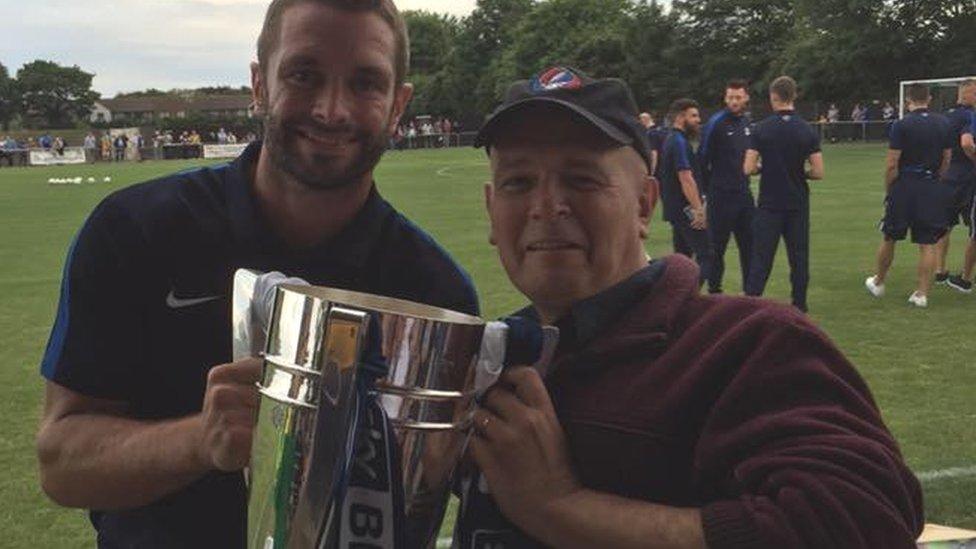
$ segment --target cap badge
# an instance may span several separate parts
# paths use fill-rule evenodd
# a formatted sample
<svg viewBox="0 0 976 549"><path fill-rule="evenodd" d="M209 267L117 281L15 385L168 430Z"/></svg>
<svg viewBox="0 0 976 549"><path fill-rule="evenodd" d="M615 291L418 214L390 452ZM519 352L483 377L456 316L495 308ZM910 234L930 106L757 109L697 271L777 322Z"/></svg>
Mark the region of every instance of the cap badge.
<svg viewBox="0 0 976 549"><path fill-rule="evenodd" d="M548 70L533 79L531 85L533 91L537 93L561 89L577 89L582 87L583 83L580 77L571 70L563 67L556 67Z"/></svg>

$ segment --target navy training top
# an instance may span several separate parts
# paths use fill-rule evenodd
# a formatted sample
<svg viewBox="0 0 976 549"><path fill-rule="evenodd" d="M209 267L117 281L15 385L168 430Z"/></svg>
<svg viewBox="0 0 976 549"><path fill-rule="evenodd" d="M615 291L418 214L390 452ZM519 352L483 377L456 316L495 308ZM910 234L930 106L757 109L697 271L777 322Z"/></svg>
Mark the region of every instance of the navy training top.
<svg viewBox="0 0 976 549"><path fill-rule="evenodd" d="M685 170L691 170L701 197L701 173L696 155L684 131L674 128L669 133L664 145L660 162L660 171L661 194L665 220L674 223L686 218L684 210L689 204L683 192L678 173Z"/></svg>
<svg viewBox="0 0 976 549"><path fill-rule="evenodd" d="M816 131L792 110L777 111L753 127L749 149L759 151L762 168L758 203L759 207L775 210L801 210L809 207L809 189L805 172L805 162L812 155L821 151L820 138Z"/></svg>
<svg viewBox="0 0 976 549"><path fill-rule="evenodd" d="M750 194L749 177L743 173L744 154L749 147L752 132L750 121L745 116L735 115L725 108L711 117L704 128L700 145L698 151L705 189L708 194L716 192L734 194Z"/></svg>
<svg viewBox="0 0 976 549"><path fill-rule="evenodd" d="M960 138L963 134L968 133L972 124L972 118L976 110L970 106L957 104L946 112L946 117L949 121L952 140L952 159L948 170L945 176L945 180L956 181L971 181L974 177L974 165L961 146Z"/></svg>
<svg viewBox="0 0 976 549"><path fill-rule="evenodd" d="M232 361L231 316L232 275L237 268L280 271L316 284L395 297L478 315L478 300L468 275L425 233L392 208L374 188L361 210L337 236L308 251L291 251L273 234L260 212L252 190L252 168L260 152L260 143L251 144L233 163L191 170L120 190L101 201L84 224L68 251L57 315L40 371L48 380L88 396L126 402L129 417L148 420L181 417L200 412L209 368ZM120 511L91 511L100 547L243 547L245 540L246 492L242 474L212 472L186 488L145 507Z"/></svg>
<svg viewBox="0 0 976 549"><path fill-rule="evenodd" d="M668 133L666 129L656 126L649 129L646 132L651 149L657 153L657 164L655 167L655 176L659 176L664 143L667 137Z"/></svg>
<svg viewBox="0 0 976 549"><path fill-rule="evenodd" d="M891 129L889 149L902 151L899 161L899 172L935 176L941 167L944 150L952 148L953 134L948 119L939 113L932 113L927 109L916 109L894 123Z"/></svg>

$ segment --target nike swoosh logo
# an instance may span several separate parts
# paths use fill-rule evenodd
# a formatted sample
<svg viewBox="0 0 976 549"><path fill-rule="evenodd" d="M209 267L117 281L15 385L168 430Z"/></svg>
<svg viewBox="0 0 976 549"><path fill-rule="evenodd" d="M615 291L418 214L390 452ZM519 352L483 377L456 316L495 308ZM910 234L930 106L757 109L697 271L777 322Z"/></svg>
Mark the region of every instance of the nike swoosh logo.
<svg viewBox="0 0 976 549"><path fill-rule="evenodd" d="M216 300L221 298L223 296L211 296L196 298L188 298L184 299L176 297L175 292L172 288L166 298L166 305L173 309L178 309L195 306Z"/></svg>

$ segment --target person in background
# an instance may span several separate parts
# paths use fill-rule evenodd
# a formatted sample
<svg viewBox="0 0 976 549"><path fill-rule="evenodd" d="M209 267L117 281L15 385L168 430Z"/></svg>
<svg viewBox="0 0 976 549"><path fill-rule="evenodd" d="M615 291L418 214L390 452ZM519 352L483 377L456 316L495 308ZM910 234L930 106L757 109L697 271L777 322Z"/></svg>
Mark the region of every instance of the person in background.
<svg viewBox="0 0 976 549"><path fill-rule="evenodd" d="M745 294L751 296L763 296L780 238L784 241L790 267L791 295L793 305L801 311L808 312L807 293L809 281L809 259L810 221L809 180L821 180L824 176L824 166L818 133L796 113L794 104L797 97L797 83L787 75L773 79L769 89L769 99L774 113L753 127L750 144L746 153L743 170L746 175L759 174L761 166L758 207L754 214L753 232L754 238L749 274L746 281Z"/></svg>
<svg viewBox="0 0 976 549"><path fill-rule="evenodd" d="M905 239L910 229L912 242L919 246L916 290L909 296L908 303L914 307L925 308L937 262L936 245L948 229L947 208L951 202L952 188L938 182L948 171L951 161L954 135L949 122L943 115L929 112L930 89L922 83L908 86L907 93L909 114L892 127L884 179L886 193L884 218L881 226L883 241L877 252L877 273L865 279L865 287L873 296L879 298L884 296L887 276L893 262L896 243Z"/></svg>

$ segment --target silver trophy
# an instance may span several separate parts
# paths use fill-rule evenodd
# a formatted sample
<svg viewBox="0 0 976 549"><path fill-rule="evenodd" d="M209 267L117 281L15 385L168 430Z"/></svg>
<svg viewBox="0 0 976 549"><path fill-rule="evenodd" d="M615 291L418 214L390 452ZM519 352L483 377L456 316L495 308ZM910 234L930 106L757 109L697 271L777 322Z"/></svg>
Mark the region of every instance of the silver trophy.
<svg viewBox="0 0 976 549"><path fill-rule="evenodd" d="M299 281L242 270L235 277L234 320L234 351L237 358L264 351L264 373L259 385L260 403L249 468L248 547L253 549L379 547L386 548L429 548L435 544L452 485L454 472L466 447L475 398L498 378L505 360L506 326L452 311L391 298L308 285ZM545 364L555 347L557 332L545 330L537 365Z"/></svg>

